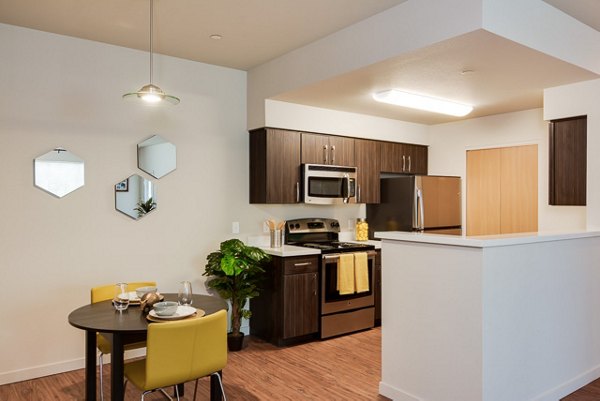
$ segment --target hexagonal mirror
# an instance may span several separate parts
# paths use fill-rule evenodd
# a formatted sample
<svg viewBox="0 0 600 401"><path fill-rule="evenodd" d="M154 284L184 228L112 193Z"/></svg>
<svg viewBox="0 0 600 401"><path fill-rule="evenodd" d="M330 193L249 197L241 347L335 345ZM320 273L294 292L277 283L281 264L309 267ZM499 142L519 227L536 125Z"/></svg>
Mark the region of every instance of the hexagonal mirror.
<svg viewBox="0 0 600 401"><path fill-rule="evenodd" d="M138 168L151 175L156 178L160 178L175 170L176 168L176 146L169 142L159 135L155 135L150 138L142 142L137 145L138 163Z"/></svg>
<svg viewBox="0 0 600 401"><path fill-rule="evenodd" d="M35 186L59 198L61 198L84 185L84 161L72 153L62 148L55 148L55 149L34 159L34 182Z"/></svg>
<svg viewBox="0 0 600 401"><path fill-rule="evenodd" d="M116 184L115 185L115 209L136 220L141 218L156 209L157 205L156 201L155 186L153 182L135 174Z"/></svg>

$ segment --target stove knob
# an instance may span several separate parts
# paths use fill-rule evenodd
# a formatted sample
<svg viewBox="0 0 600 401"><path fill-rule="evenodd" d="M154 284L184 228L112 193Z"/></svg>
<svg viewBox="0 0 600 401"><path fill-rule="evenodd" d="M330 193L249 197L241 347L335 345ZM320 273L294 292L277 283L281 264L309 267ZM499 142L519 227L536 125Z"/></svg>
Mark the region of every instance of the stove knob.
<svg viewBox="0 0 600 401"><path fill-rule="evenodd" d="M299 229L300 228L300 224L298 223L296 223L295 226L296 229Z"/></svg>

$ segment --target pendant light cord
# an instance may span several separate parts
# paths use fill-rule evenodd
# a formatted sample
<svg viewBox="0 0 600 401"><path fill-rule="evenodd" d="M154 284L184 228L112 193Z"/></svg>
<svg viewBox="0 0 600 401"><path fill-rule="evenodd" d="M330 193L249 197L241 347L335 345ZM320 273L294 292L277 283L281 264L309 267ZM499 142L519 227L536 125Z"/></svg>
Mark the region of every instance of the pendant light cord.
<svg viewBox="0 0 600 401"><path fill-rule="evenodd" d="M153 0L150 0L150 84L153 84Z"/></svg>

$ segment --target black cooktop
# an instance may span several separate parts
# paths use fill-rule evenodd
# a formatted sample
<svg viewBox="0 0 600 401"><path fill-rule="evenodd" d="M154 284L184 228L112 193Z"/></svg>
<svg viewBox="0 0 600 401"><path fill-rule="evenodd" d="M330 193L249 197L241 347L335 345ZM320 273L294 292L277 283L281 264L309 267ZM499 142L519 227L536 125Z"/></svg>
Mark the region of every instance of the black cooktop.
<svg viewBox="0 0 600 401"><path fill-rule="evenodd" d="M372 250L376 248L373 245L344 242L334 241L329 242L321 242L293 243L289 244L304 247L318 249L324 254L329 253L352 252L358 252Z"/></svg>
<svg viewBox="0 0 600 401"><path fill-rule="evenodd" d="M285 234L286 244L311 248L321 250L321 253L361 252L375 249L374 245L339 241L340 224L336 219L324 218L305 218L301 219L289 220L286 223L286 229Z"/></svg>

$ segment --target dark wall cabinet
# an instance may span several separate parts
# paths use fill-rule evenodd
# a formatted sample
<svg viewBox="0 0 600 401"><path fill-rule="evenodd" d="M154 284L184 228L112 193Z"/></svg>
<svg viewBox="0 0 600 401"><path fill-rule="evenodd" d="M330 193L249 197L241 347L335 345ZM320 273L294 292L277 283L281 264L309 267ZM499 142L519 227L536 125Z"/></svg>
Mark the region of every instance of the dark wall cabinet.
<svg viewBox="0 0 600 401"><path fill-rule="evenodd" d="M587 116L569 118L551 121L549 125L549 205L571 205L582 206L586 205L586 180L587 148Z"/></svg>
<svg viewBox="0 0 600 401"><path fill-rule="evenodd" d="M250 131L250 203L274 204L295 203L300 202L300 192L301 188L300 175L300 165L301 133L293 131L265 128Z"/></svg>
<svg viewBox="0 0 600 401"><path fill-rule="evenodd" d="M250 307L252 314L250 321L250 333L254 335L279 346L286 345L310 339L317 338L319 329L318 264L318 256L300 256L298 257L273 257L267 272L267 276L262 290L259 296L251 300Z"/></svg>
<svg viewBox="0 0 600 401"><path fill-rule="evenodd" d="M410 144L387 142L381 142L381 171L388 173L417 174L427 174L428 155L427 146Z"/></svg>
<svg viewBox="0 0 600 401"><path fill-rule="evenodd" d="M302 199L301 164L306 163L354 166L358 167L357 188L357 203L380 203L380 173L427 174L428 154L428 146L360 139L271 128L263 128L250 131L250 203L271 204L287 204L300 203Z"/></svg>
<svg viewBox="0 0 600 401"><path fill-rule="evenodd" d="M355 166L354 144L355 140L351 138L327 135L302 133L302 143L301 162L304 163L352 166Z"/></svg>
<svg viewBox="0 0 600 401"><path fill-rule="evenodd" d="M380 203L380 180L381 164L380 151L381 145L380 141L355 139L355 160L358 173L357 176L357 203Z"/></svg>

